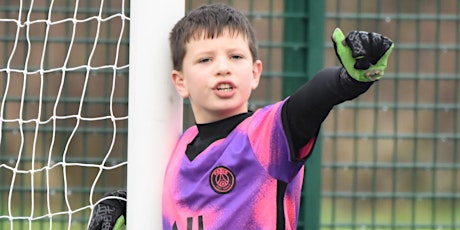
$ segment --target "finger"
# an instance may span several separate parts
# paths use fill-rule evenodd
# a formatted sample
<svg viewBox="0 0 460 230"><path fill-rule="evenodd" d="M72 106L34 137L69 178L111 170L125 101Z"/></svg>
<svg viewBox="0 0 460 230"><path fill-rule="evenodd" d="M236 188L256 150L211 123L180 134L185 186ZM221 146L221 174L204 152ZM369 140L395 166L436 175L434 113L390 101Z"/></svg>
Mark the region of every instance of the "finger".
<svg viewBox="0 0 460 230"><path fill-rule="evenodd" d="M346 44L344 41L345 40L345 36L340 28L336 28L333 32L332 37L332 39L334 43L337 47L343 48Z"/></svg>
<svg viewBox="0 0 460 230"><path fill-rule="evenodd" d="M333 32L331 38L332 42L333 40L334 49L342 65L347 65L346 63L350 61L351 57L351 51L349 47L346 47L345 38L345 36L340 28L336 28Z"/></svg>
<svg viewBox="0 0 460 230"><path fill-rule="evenodd" d="M346 36L345 40L347 44L350 48L351 49L353 58L357 59L362 57L367 56L367 51L369 48L369 42L370 44L369 37L367 33L368 32L360 31L352 31Z"/></svg>
<svg viewBox="0 0 460 230"><path fill-rule="evenodd" d="M371 40L372 54L368 55L370 56L370 60L373 65L375 65L390 48L393 42L388 38L380 34L376 33L371 33L370 36L371 36Z"/></svg>

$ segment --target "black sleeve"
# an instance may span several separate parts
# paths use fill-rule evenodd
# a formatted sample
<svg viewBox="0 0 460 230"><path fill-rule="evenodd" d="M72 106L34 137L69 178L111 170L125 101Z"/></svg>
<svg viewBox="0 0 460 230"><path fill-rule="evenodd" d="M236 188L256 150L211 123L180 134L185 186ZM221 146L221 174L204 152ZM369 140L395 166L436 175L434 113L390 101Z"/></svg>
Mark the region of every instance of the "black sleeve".
<svg viewBox="0 0 460 230"><path fill-rule="evenodd" d="M283 106L282 111L282 118L283 126L290 144L291 153L297 154L301 148L307 144L311 138L316 137L319 131L321 125L333 107L338 104L355 98L368 90L372 83L359 82L349 76L343 67L330 67L322 70L315 75L312 79L302 86L293 94L289 97ZM298 156L294 154L293 159L300 160Z"/></svg>

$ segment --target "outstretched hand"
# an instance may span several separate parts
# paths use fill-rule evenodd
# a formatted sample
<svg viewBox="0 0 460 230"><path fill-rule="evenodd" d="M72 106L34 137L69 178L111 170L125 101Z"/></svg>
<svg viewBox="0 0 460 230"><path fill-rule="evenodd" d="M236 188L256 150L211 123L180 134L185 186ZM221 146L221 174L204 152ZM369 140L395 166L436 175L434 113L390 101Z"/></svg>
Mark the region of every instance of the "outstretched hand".
<svg viewBox="0 0 460 230"><path fill-rule="evenodd" d="M94 207L93 211L88 228L88 230L120 230L125 227L126 217L126 191L119 190L107 193L103 196L98 204Z"/></svg>
<svg viewBox="0 0 460 230"><path fill-rule="evenodd" d="M364 82L376 81L382 77L387 66L388 58L394 46L393 41L387 37L377 33L362 31L350 31L346 37L339 28L336 28L332 35L332 39L335 51L340 61L350 76L359 81Z"/></svg>

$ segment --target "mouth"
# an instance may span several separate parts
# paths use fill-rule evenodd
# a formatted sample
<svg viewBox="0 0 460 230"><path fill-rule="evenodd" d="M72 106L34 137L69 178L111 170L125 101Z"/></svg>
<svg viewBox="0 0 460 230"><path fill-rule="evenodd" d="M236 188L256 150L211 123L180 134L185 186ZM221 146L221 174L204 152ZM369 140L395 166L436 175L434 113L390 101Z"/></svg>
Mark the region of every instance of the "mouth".
<svg viewBox="0 0 460 230"><path fill-rule="evenodd" d="M222 84L217 85L216 89L221 92L229 92L233 90L233 86L230 84L226 83L222 83Z"/></svg>

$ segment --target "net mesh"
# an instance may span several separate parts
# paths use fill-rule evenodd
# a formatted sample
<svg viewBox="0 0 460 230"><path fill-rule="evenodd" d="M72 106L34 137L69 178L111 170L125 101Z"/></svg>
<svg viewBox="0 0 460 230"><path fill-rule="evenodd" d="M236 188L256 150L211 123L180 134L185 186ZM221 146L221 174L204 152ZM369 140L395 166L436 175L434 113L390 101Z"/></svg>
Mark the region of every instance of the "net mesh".
<svg viewBox="0 0 460 230"><path fill-rule="evenodd" d="M13 3L0 3L0 23L0 52L4 54L0 59L0 92L1 96L0 119L0 229L85 229L92 209L100 195L111 188L126 187L127 91L128 53L129 7L125 1L36 1L30 0Z"/></svg>

